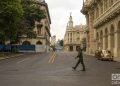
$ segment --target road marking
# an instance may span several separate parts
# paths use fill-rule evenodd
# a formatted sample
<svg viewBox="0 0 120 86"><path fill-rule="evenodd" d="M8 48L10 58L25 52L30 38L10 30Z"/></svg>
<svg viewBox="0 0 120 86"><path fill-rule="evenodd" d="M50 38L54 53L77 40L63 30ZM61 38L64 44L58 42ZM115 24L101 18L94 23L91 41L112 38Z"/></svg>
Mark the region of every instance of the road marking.
<svg viewBox="0 0 120 86"><path fill-rule="evenodd" d="M50 58L48 62L49 63L53 63L55 61L56 53L54 52L52 56Z"/></svg>
<svg viewBox="0 0 120 86"><path fill-rule="evenodd" d="M55 61L56 53L53 58L51 63L53 63Z"/></svg>
<svg viewBox="0 0 120 86"><path fill-rule="evenodd" d="M48 62L49 64L51 62L52 58L54 55L54 53L53 53Z"/></svg>
<svg viewBox="0 0 120 86"><path fill-rule="evenodd" d="M25 60L29 60L28 59L24 59L22 60L17 62L17 63L21 63L25 61Z"/></svg>

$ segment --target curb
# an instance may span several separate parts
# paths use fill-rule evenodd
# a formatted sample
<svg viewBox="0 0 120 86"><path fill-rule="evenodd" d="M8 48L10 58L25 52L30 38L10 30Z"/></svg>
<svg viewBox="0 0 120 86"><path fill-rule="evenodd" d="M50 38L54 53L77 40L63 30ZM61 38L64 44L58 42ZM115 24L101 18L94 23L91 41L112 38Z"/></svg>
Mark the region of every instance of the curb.
<svg viewBox="0 0 120 86"><path fill-rule="evenodd" d="M89 54L85 52L83 53L90 56L94 56L94 54Z"/></svg>
<svg viewBox="0 0 120 86"><path fill-rule="evenodd" d="M25 54L20 54L18 55L8 56L4 57L0 57L0 61L1 60L12 58L24 55Z"/></svg>

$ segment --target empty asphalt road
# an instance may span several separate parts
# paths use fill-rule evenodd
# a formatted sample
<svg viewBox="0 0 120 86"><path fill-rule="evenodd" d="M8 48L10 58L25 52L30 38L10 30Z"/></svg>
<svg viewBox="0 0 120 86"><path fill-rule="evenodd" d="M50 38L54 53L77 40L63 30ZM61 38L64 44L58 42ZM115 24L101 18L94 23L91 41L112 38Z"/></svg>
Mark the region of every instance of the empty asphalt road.
<svg viewBox="0 0 120 86"><path fill-rule="evenodd" d="M72 66L74 66L77 60L77 58L75 61L74 57L78 54L74 52L51 52L49 53L37 54L33 54L25 55L15 58L6 59L4 60L0 60L0 86L120 86L120 84L118 85L112 85L111 74L114 74L119 73L120 75L120 63L116 62L102 61L100 61L91 56L85 55L84 53L84 59L86 67L86 72L80 71L81 69L81 64L76 71L72 70Z"/></svg>

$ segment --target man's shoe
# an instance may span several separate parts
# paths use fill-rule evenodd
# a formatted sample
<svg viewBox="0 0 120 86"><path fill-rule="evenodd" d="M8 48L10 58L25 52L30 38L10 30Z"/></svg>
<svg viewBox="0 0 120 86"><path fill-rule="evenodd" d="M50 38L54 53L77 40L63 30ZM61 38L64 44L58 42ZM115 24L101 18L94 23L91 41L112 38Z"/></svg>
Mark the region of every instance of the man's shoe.
<svg viewBox="0 0 120 86"><path fill-rule="evenodd" d="M74 67L71 68L74 70L76 70L76 68Z"/></svg>

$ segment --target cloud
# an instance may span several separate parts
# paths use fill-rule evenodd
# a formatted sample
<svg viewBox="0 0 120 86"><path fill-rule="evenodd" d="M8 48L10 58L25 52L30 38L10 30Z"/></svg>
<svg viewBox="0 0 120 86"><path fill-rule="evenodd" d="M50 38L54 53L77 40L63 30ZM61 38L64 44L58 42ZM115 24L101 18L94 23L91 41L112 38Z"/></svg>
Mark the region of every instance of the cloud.
<svg viewBox="0 0 120 86"><path fill-rule="evenodd" d="M71 0L46 0L46 1L48 4L49 9L52 23L51 26L51 33L52 35L56 35L57 39L62 39L64 36L66 30L66 26L68 22L70 14L71 11L72 13L74 25L83 24L85 24L85 18L80 12L80 11L82 7L82 0L73 0L75 1Z"/></svg>
<svg viewBox="0 0 120 86"><path fill-rule="evenodd" d="M72 1L74 0L46 0L47 3L49 3L49 6L51 9L58 8L71 9L71 10L75 9L79 9L82 5L82 0L78 0Z"/></svg>

